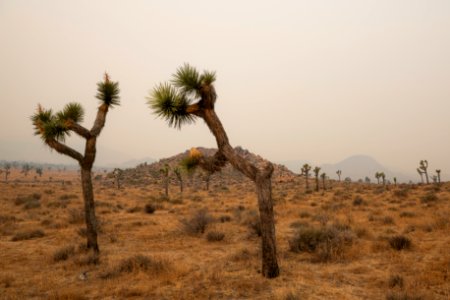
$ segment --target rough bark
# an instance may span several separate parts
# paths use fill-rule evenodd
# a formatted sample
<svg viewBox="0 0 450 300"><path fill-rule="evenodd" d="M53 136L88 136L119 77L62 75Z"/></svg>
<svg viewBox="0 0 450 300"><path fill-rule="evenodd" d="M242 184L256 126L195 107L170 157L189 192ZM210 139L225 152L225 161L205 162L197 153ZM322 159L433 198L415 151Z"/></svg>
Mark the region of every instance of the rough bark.
<svg viewBox="0 0 450 300"><path fill-rule="evenodd" d="M83 196L84 200L85 214L85 219L87 231L87 248L94 250L95 253L99 253L99 248L97 240L97 222L95 214L95 208L93 191L91 173L91 169L81 167L81 179Z"/></svg>
<svg viewBox="0 0 450 300"><path fill-rule="evenodd" d="M196 115L202 117L209 128L215 137L218 147L219 158L222 154L230 164L250 179L255 182L257 193L262 235L262 275L268 278L273 278L279 276L279 269L277 259L276 248L275 225L274 221L272 196L271 179L273 168L272 164L268 163L266 167L261 170L236 153L230 144L226 133L221 122L214 111L214 104L216 96L213 86L203 87L201 92L202 100L197 104L200 110L196 111Z"/></svg>

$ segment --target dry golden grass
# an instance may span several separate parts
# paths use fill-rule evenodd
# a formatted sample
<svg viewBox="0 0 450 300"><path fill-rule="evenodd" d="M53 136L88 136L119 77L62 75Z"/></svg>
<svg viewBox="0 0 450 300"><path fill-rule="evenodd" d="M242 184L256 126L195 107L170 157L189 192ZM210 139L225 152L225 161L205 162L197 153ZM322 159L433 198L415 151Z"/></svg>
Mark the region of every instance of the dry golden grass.
<svg viewBox="0 0 450 300"><path fill-rule="evenodd" d="M375 186L334 184L333 190L305 193L303 183L286 181L274 183L274 190L278 254L281 271L280 277L269 281L260 275L260 241L250 221L257 209L253 186L247 182L225 188L215 185L210 192L188 188L182 199L176 186L171 186L171 199L167 200L159 196L163 187L156 185L137 187L126 186L119 191L101 181L94 181L98 217L101 225L99 239L101 254L98 258L86 252L84 248L82 209L83 205L77 172L47 172L35 182L15 182L24 176L14 171L9 184L0 184L0 299L294 299L450 299L450 184L445 184L436 192L432 186L419 186L382 190ZM330 259L319 261L315 252L294 252L290 250L290 242L298 229L305 226L316 228L336 228L349 234L351 242L337 252L331 252ZM205 207L214 220L206 225L204 233L187 233L181 220L188 220ZM409 249L394 250L388 241L394 236L406 236L411 242ZM13 242L15 234L40 230L45 234ZM41 204L28 207L16 198L28 196ZM47 182L49 176L72 183ZM156 210L148 214L145 208L150 203ZM218 233L224 233L223 239L210 237ZM434 193L438 198L429 197L429 193Z"/></svg>

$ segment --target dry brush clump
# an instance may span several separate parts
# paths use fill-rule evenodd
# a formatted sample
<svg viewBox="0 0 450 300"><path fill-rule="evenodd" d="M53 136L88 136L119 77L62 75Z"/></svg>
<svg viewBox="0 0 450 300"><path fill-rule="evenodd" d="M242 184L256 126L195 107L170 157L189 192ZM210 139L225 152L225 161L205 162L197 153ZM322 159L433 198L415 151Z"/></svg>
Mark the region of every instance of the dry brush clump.
<svg viewBox="0 0 450 300"><path fill-rule="evenodd" d="M214 220L206 208L196 210L190 217L181 219L180 221L182 228L183 231L188 234L192 235L196 235L203 234L205 231L208 225Z"/></svg>
<svg viewBox="0 0 450 300"><path fill-rule="evenodd" d="M116 265L111 267L106 271L100 274L100 279L109 279L114 278L120 276L124 274L137 272L141 271L148 274L157 275L167 272L171 269L171 264L167 260L160 258L149 257L144 255L139 254L122 260Z"/></svg>
<svg viewBox="0 0 450 300"><path fill-rule="evenodd" d="M296 230L294 237L289 242L290 250L293 252L304 252L313 253L314 257L313 261L320 262L329 262L341 260L345 258L347 249L354 243L355 236L349 226L331 225L318 227L306 226L299 226Z"/></svg>
<svg viewBox="0 0 450 300"><path fill-rule="evenodd" d="M21 231L16 233L11 239L11 241L20 241L27 240L44 237L45 236L45 232L40 229L31 229L29 230Z"/></svg>

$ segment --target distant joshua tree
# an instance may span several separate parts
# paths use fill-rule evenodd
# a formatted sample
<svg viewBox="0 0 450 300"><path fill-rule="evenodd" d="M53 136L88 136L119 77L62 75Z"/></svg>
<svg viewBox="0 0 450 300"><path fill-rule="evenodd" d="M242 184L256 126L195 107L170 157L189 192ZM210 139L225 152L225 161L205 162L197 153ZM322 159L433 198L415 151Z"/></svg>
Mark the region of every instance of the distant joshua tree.
<svg viewBox="0 0 450 300"><path fill-rule="evenodd" d="M440 178L441 170L439 169L436 170L437 176L437 183L440 184L441 182L441 176Z"/></svg>
<svg viewBox="0 0 450 300"><path fill-rule="evenodd" d="M304 177L305 175L305 185L307 192L309 189L309 184L308 180L310 169L311 171L311 166L308 164L304 164L302 168L301 169L301 173Z"/></svg>
<svg viewBox="0 0 450 300"><path fill-rule="evenodd" d="M428 185L429 183L429 179L427 170L428 168L428 161L426 160L422 160L421 159L419 168L422 173L425 174L426 182Z"/></svg>
<svg viewBox="0 0 450 300"><path fill-rule="evenodd" d="M120 190L121 186L121 182L123 175L123 170L119 168L115 168L113 171L113 174L115 181L117 189Z"/></svg>
<svg viewBox="0 0 450 300"><path fill-rule="evenodd" d="M336 173L338 176L338 181L340 182L341 181L341 177L342 171L341 170L337 170Z"/></svg>
<svg viewBox="0 0 450 300"><path fill-rule="evenodd" d="M97 255L99 252L99 248L97 240L97 223L95 212L94 196L92 182L92 169L96 155L96 142L105 124L107 114L110 109L119 104L119 90L117 82L112 82L107 74L105 74L104 81L97 84L97 93L96 97L101 101L93 127L89 130L80 125L84 117L84 111L81 105L77 103L70 103L65 106L63 110L54 114L51 109L47 110L38 104L37 112L31 117L35 130L35 134L40 136L45 144L59 153L66 155L78 161L81 169L81 179L85 210L85 218L87 230L87 248L93 250ZM84 155L64 144L65 139L72 131L86 140L85 150Z"/></svg>
<svg viewBox="0 0 450 300"><path fill-rule="evenodd" d="M165 192L165 197L168 198L169 198L169 186L170 176L169 178L170 166L167 164L165 164L163 168L160 169L160 173L163 175L163 181Z"/></svg>
<svg viewBox="0 0 450 300"><path fill-rule="evenodd" d="M376 180L377 178L377 184L380 184L381 173L380 172L376 172L375 175Z"/></svg>
<svg viewBox="0 0 450 300"><path fill-rule="evenodd" d="M386 184L386 177L384 172L380 172L382 173L379 173L380 178L381 177L383 185L384 187Z"/></svg>
<svg viewBox="0 0 450 300"><path fill-rule="evenodd" d="M394 186L397 186L397 179L398 178L394 177L393 176Z"/></svg>
<svg viewBox="0 0 450 300"><path fill-rule="evenodd" d="M422 185L424 182L423 177L423 173L420 168L418 168L416 169L419 175L420 175Z"/></svg>
<svg viewBox="0 0 450 300"><path fill-rule="evenodd" d="M6 184L8 181L8 176L10 175L11 171L10 172L11 166L11 164L9 163L5 163L3 167L3 171L2 171L5 175L5 180L4 180Z"/></svg>
<svg viewBox="0 0 450 300"><path fill-rule="evenodd" d="M319 191L319 173L321 169L320 167L315 167L313 170L315 178L316 186L316 191Z"/></svg>
<svg viewBox="0 0 450 300"><path fill-rule="evenodd" d="M178 69L173 77L172 84L161 84L154 89L149 99L149 104L157 115L167 120L169 125L178 128L185 124L194 122L196 117L203 119L216 139L218 150L216 154L211 158L213 162L211 171L218 170L224 166L227 161L235 168L240 171L255 183L258 197L261 230L262 236L262 275L269 278L277 277L279 273L276 251L275 226L274 220L271 181L272 174L274 169L272 164L268 163L264 168L259 168L238 154L230 144L224 128L214 109L217 95L213 84L216 78L215 73L206 71L201 74L194 68L186 64ZM201 158L196 161L203 167Z"/></svg>
<svg viewBox="0 0 450 300"><path fill-rule="evenodd" d="M323 190L326 190L326 177L327 179L326 173L323 173L319 176L321 177L323 186Z"/></svg>
<svg viewBox="0 0 450 300"><path fill-rule="evenodd" d="M25 177L27 177L29 172L32 170L32 167L28 164L27 163L22 165L22 169L21 173L24 174Z"/></svg>
<svg viewBox="0 0 450 300"><path fill-rule="evenodd" d="M36 167L35 170L36 174L40 176L38 177L42 177L43 173L43 168L41 167Z"/></svg>
<svg viewBox="0 0 450 300"><path fill-rule="evenodd" d="M182 172L181 168L177 167L176 166L173 170L173 171L177 178L179 182L180 188L180 193L182 196L184 188L183 181Z"/></svg>
<svg viewBox="0 0 450 300"><path fill-rule="evenodd" d="M370 184L371 182L371 180L367 175L364 180L366 182L364 183Z"/></svg>

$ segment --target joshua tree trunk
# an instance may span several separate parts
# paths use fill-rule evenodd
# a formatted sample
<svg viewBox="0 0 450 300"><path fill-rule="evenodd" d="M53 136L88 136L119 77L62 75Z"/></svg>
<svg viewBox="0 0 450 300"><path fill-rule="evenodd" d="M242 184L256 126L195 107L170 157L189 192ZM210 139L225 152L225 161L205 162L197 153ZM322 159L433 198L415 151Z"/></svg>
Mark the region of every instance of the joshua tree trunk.
<svg viewBox="0 0 450 300"><path fill-rule="evenodd" d="M95 253L99 253L99 247L97 241L97 222L95 212L95 208L93 190L91 174L91 168L81 166L81 177L82 189L84 201L85 213L85 217L87 232L87 249L93 249Z"/></svg>
<svg viewBox="0 0 450 300"><path fill-rule="evenodd" d="M316 191L319 191L319 180L318 175L315 176L316 186Z"/></svg>
<svg viewBox="0 0 450 300"><path fill-rule="evenodd" d="M268 278L273 278L279 276L279 269L277 261L275 229L274 221L272 195L271 182L271 177L273 172L273 168L272 164L268 163L265 168L261 170L237 154L229 143L226 133L222 125L213 108L215 100L215 95L214 87L208 85L207 90L202 90L202 108L194 113L203 118L209 128L215 137L220 152L232 166L241 172L250 179L255 182L258 199L262 236L262 275Z"/></svg>

